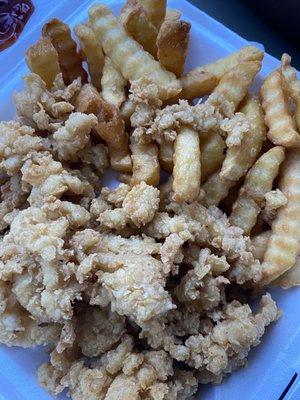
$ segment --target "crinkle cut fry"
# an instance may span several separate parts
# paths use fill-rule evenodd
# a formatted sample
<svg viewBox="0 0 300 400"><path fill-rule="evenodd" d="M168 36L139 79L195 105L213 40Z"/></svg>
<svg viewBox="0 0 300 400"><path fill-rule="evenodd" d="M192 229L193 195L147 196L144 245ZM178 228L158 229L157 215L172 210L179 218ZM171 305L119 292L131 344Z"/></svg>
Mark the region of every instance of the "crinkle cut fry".
<svg viewBox="0 0 300 400"><path fill-rule="evenodd" d="M196 98L200 98L206 95L211 94L213 90L218 84L218 80L216 76L209 72L203 71L191 70L184 75L179 79L182 86L182 90L178 95L167 100L164 104L172 104L177 103L179 99L183 99L192 100Z"/></svg>
<svg viewBox="0 0 300 400"><path fill-rule="evenodd" d="M281 60L281 72L284 82L285 89L295 103L296 108L295 113L295 119L298 131L300 134L300 81L297 77L297 70L290 65L291 61L291 57L287 54L283 54Z"/></svg>
<svg viewBox="0 0 300 400"><path fill-rule="evenodd" d="M280 287L284 289L288 289L291 287L300 285L300 258L298 255L294 266L290 269L278 277L278 278L271 282L271 285L276 287Z"/></svg>
<svg viewBox="0 0 300 400"><path fill-rule="evenodd" d="M157 86L161 100L165 100L178 94L181 90L181 85L174 74L163 69L157 61L148 53L143 50L141 46L136 41L129 37L123 27L119 24L117 19L105 5L95 5L89 11L90 22L96 34L101 40L104 51L111 59L121 72L123 76L131 82L147 77L153 83Z"/></svg>
<svg viewBox="0 0 300 400"><path fill-rule="evenodd" d="M173 182L174 200L178 202L191 202L196 200L199 195L200 189L201 176L200 153L200 142L198 132L187 127L182 127L179 131L174 146L174 155Z"/></svg>
<svg viewBox="0 0 300 400"><path fill-rule="evenodd" d="M277 216L272 224L272 233L268 243L268 246L264 256L264 260L262 264L263 278L262 284L267 284L274 280L294 266L299 250L300 224L300 162L299 149L294 149L287 152L285 164L283 164L281 180L280 179L279 187L288 200L287 204L279 210Z"/></svg>
<svg viewBox="0 0 300 400"><path fill-rule="evenodd" d="M165 18L166 14L166 10L167 0L139 0L139 1L142 5L146 11L149 19L155 27L159 30L161 25L163 22Z"/></svg>
<svg viewBox="0 0 300 400"><path fill-rule="evenodd" d="M158 32L156 28L149 19L146 11L142 5L139 0L127 0L121 11L119 18L120 21L129 35L133 37L137 42L141 44L144 49L148 52L156 59L157 53L156 39Z"/></svg>
<svg viewBox="0 0 300 400"><path fill-rule="evenodd" d="M119 109L126 99L125 91L127 84L126 80L112 62L109 57L105 57L103 70L102 73L102 77L101 82L102 90L101 94L104 100L108 103L113 105Z"/></svg>
<svg viewBox="0 0 300 400"><path fill-rule="evenodd" d="M149 185L157 186L159 184L160 174L160 168L158 158L158 151L157 146L153 143L148 143L144 144L136 142L132 136L130 147L132 153L131 157L132 161L132 176L130 181L131 185L135 185L143 181Z"/></svg>
<svg viewBox="0 0 300 400"><path fill-rule="evenodd" d="M241 62L248 61L262 61L264 56L264 52L253 46L245 46L236 52L232 53L225 57L217 60L213 62L196 68L191 71L204 71L213 74L219 81L223 75L231 69L236 68Z"/></svg>
<svg viewBox="0 0 300 400"><path fill-rule="evenodd" d="M82 82L86 82L87 78L87 72L83 69L81 60L77 52L76 47L76 42L72 39L70 29L67 24L64 23L58 19L54 18L43 26L42 32L44 37L48 37L56 50L58 54L59 63L62 71L64 80L66 84L70 84L75 79L78 77L81 77Z"/></svg>
<svg viewBox="0 0 300 400"><path fill-rule="evenodd" d="M226 146L224 140L218 133L212 132L202 139L200 144L201 154L201 180L202 182L206 180L206 178L220 168L225 157L224 150ZM227 153L229 151L227 148Z"/></svg>
<svg viewBox="0 0 300 400"><path fill-rule="evenodd" d="M300 146L300 136L295 127L295 122L291 114L286 96L284 92L281 73L278 71L274 71L266 78L261 88L262 105L265 111L265 122L269 129L267 134L269 138L274 144L289 147Z"/></svg>
<svg viewBox="0 0 300 400"><path fill-rule="evenodd" d="M43 80L46 84L49 90L52 86L55 78L60 72L60 68L59 63L58 54L55 48L52 44L50 39L46 37L41 37L36 43L27 49L25 57L28 66L32 72L38 74Z"/></svg>
<svg viewBox="0 0 300 400"><path fill-rule="evenodd" d="M266 131L263 119L263 112L259 100L253 97L247 97L240 111L245 114L246 117L250 123L250 130L243 137L239 146L234 146L227 149L226 154L221 169L211 174L207 179L203 186L206 193L204 200L204 204L209 205L216 205L227 196L229 191L236 183L239 179L245 175L247 171L252 165L256 159L261 149L263 143L266 137ZM251 153L249 150L251 147Z"/></svg>
<svg viewBox="0 0 300 400"><path fill-rule="evenodd" d="M82 24L78 24L74 29L77 36L79 40L81 49L83 52L86 59L88 65L88 69L91 79L92 84L98 89L96 90L101 90L101 77L104 64L104 56L101 45L98 41L92 29L86 25Z"/></svg>
<svg viewBox="0 0 300 400"><path fill-rule="evenodd" d="M257 219L257 217L264 205L266 192L267 193L271 191L274 180L278 174L280 165L284 159L284 147L277 146L272 148L261 156L247 173L244 184L240 190L238 198L232 207L232 212L230 218L230 223L243 229L244 233L248 235L255 224Z"/></svg>
<svg viewBox="0 0 300 400"><path fill-rule="evenodd" d="M100 137L106 142L109 150L110 162L113 169L124 172L130 172L132 168L129 148L128 137L125 131L124 121L120 117L116 108L112 105L104 101L103 99L94 87L89 84L85 84L76 99L75 105L77 110L86 113L94 113L98 119L98 123L95 127L95 130Z"/></svg>
<svg viewBox="0 0 300 400"><path fill-rule="evenodd" d="M166 19L161 26L157 38L157 56L160 63L168 70L174 73L177 77L181 76L184 70L185 62L187 54L189 41L189 34L191 27L190 23L176 19Z"/></svg>
<svg viewBox="0 0 300 400"><path fill-rule="evenodd" d="M218 85L214 90L213 93L219 95L225 99L229 102L232 102L235 110L246 95L251 84L254 78L259 71L261 67L261 61L242 61L234 68L225 73L221 78Z"/></svg>
<svg viewBox="0 0 300 400"><path fill-rule="evenodd" d="M237 180L244 175L254 162L262 147L263 142L266 138L266 128L264 122L264 115L262 107L258 98L252 96L248 96L243 103L240 110L247 118L251 126L250 131L244 135L241 145L228 148L226 152L226 157L222 165L220 174L223 178L227 178L231 180Z"/></svg>

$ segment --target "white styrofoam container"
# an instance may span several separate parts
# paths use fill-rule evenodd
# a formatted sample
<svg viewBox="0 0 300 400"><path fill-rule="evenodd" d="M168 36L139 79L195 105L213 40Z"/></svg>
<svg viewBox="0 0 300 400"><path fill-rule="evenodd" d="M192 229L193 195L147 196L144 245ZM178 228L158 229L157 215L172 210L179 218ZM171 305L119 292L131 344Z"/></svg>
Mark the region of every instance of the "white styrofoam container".
<svg viewBox="0 0 300 400"><path fill-rule="evenodd" d="M300 400L300 380L297 375L300 371L300 314L298 306L300 302L300 289L295 288L287 291L279 290L272 290L273 295L284 313L282 318L268 329L262 341L261 345L251 351L248 367L237 371L229 377L219 386L201 386L199 395L202 400L279 400ZM63 0L59 2L48 0L35 0L35 12L18 41L11 47L0 53L0 120L6 120L11 119L15 112L11 97L13 91L22 88L23 84L21 79L28 71L24 61L24 53L27 48L36 41L40 34L42 24L52 17L57 17L67 22L72 26L87 18L87 8L95 2L91 0ZM168 6L182 10L184 19L192 23L191 37L187 69L212 61L238 49L249 43L207 15L184 0L169 0ZM51 396L39 387L36 376L36 368L48 359L47 350L41 347L32 349L10 348L0 345L0 400L51 400ZM261 72L257 80L257 85L264 76L279 66L279 61L266 54ZM112 8L114 12L118 12L122 3L118 0L103 0ZM65 395L61 395L58 399L66 399ZM293 383L286 389L293 378Z"/></svg>

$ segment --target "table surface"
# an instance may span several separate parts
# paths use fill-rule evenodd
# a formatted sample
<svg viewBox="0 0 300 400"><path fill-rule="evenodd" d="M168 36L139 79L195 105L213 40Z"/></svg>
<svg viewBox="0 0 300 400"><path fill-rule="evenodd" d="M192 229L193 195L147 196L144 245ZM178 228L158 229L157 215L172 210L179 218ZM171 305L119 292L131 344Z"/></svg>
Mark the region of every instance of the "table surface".
<svg viewBox="0 0 300 400"><path fill-rule="evenodd" d="M278 14L276 15L277 21L277 30L270 22L270 15L268 20L263 17L263 11L248 3L255 3L245 0L188 0L193 4L206 13L221 23L247 40L262 43L268 53L279 59L284 51L292 56L292 65L300 71L300 53L293 41L287 39L287 34L292 32L295 27L289 27L284 21L280 24L278 20ZM285 14L289 13L289 0L287 0ZM300 9L300 1L299 4L299 11Z"/></svg>

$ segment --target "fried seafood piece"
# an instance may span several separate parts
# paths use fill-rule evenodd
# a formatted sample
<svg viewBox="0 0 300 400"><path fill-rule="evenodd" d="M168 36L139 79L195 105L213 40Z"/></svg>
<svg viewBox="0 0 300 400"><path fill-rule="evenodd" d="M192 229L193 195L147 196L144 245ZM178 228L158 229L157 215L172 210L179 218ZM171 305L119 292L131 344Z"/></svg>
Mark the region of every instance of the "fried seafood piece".
<svg viewBox="0 0 300 400"><path fill-rule="evenodd" d="M26 209L19 212L12 222L10 231L3 239L4 243L8 243L12 242L23 247L24 252L29 252L40 256L44 260L49 262L64 254L63 246L64 242L63 238L65 237L69 224L66 217L62 217L52 220L49 218L46 211L40 208L31 206Z"/></svg>
<svg viewBox="0 0 300 400"><path fill-rule="evenodd" d="M112 202L114 199L120 207L115 208L107 207L99 214L97 221L100 221L100 226L117 232L122 233L126 226L140 227L145 225L153 219L155 213L159 207L159 193L158 189L152 187L143 182L134 186L130 190L126 189L128 185L123 185L120 190L117 189L111 193L106 190L102 191L101 196L106 192L108 198L109 196ZM122 201L118 198L118 194L120 194ZM122 193L123 188L127 193ZM114 194L116 198L113 198Z"/></svg>
<svg viewBox="0 0 300 400"><path fill-rule="evenodd" d="M53 87L51 89L51 93L56 100L64 100L68 102L74 103L82 87L81 79L79 78L74 79L69 85L66 85L63 79L63 77L62 73L59 73L55 78L53 83Z"/></svg>
<svg viewBox="0 0 300 400"><path fill-rule="evenodd" d="M168 292L164 289L166 276L162 263L158 260L149 255L137 256L128 254L123 260L122 265L113 273L105 272L99 278L108 292L111 300L112 309L117 311L121 315L125 315L131 318L139 324L150 319L157 317L164 314L175 307Z"/></svg>
<svg viewBox="0 0 300 400"><path fill-rule="evenodd" d="M65 169L60 162L54 160L52 155L47 152L33 152L28 157L22 168L22 181L31 185L32 187L31 193L28 200L31 205L43 203L45 198L52 196L59 198L65 193L80 197L83 204L87 201L91 201L95 197L93 188L87 180L76 170L69 171Z"/></svg>
<svg viewBox="0 0 300 400"><path fill-rule="evenodd" d="M82 164L79 168L80 168L80 172L92 185L96 191L100 191L100 186L99 179L109 167L109 160L108 149L103 143L95 144L89 142L83 149L78 151L78 157Z"/></svg>
<svg viewBox="0 0 300 400"><path fill-rule="evenodd" d="M12 285L12 291L20 305L29 313L31 318L41 323L52 323L50 322L63 323L73 317L73 302L76 300L81 300L81 292L84 288L73 279L63 283L63 277L60 272L61 264L57 261L50 263L45 262L41 267L41 273L34 269L17 276L16 276Z"/></svg>
<svg viewBox="0 0 300 400"><path fill-rule="evenodd" d="M81 306L77 311L78 319L76 331L77 341L78 345L85 356L92 357L96 357L105 353L111 349L121 338L125 330L125 318L116 313L111 311L109 307L104 309L96 306Z"/></svg>
<svg viewBox="0 0 300 400"><path fill-rule="evenodd" d="M179 268L179 264L183 261L183 257L182 246L185 241L180 235L176 233L171 233L165 240L161 248L160 253L162 263L163 263L164 269L167 273L171 272L175 276L178 272Z"/></svg>
<svg viewBox="0 0 300 400"><path fill-rule="evenodd" d="M26 125L22 125L18 122L14 121L0 122L0 135L1 139L0 150L0 166L1 170L6 172L9 175L13 175L19 172L24 162L26 155L31 152L36 151L46 150L48 146L47 141L35 135L34 129Z"/></svg>
<svg viewBox="0 0 300 400"><path fill-rule="evenodd" d="M61 125L59 124L66 119L67 114L71 112L74 108L73 104L69 103L74 101L76 95L81 88L81 83L80 78L75 79L70 85L66 86L63 81L62 74L58 74L55 79L51 91L47 90L46 86L41 77L36 74L31 74L25 77L26 87L25 91L16 93L15 92L14 97L17 109L19 120L24 123L42 130L54 130Z"/></svg>
<svg viewBox="0 0 300 400"><path fill-rule="evenodd" d="M141 86L148 86L149 82L157 86L159 98L164 100L174 96L180 92L181 88L180 82L176 78L174 74L163 69L157 61L148 53L143 50L142 46L130 37L119 23L117 19L105 5L96 5L89 9L89 19L93 29L100 39L105 53L109 56L115 65L121 72L123 76L131 82L136 81ZM142 82L144 77L147 77L147 81Z"/></svg>
<svg viewBox="0 0 300 400"><path fill-rule="evenodd" d="M110 162L112 168L119 171L127 172L131 171L131 161L128 142L128 137L125 131L125 127L124 122L120 116L117 109L113 105L106 102L92 85L85 84L76 99L75 105L77 111L88 114L92 113L97 116L98 122L95 127L95 131L99 136L102 139L106 142L109 150Z"/></svg>
<svg viewBox="0 0 300 400"><path fill-rule="evenodd" d="M71 397L76 400L88 399L93 400L109 400L122 399L139 400L144 393L149 393L152 400L160 400L162 392L165 400L171 400L175 398L188 399L197 390L197 381L193 373L181 370L177 367L173 368L171 358L164 350L136 352L133 348L134 342L132 336L124 335L121 339L120 344L99 358L94 360L90 365L86 366L84 360L80 359L75 360L74 354L65 352L59 355L55 351L51 353L51 362L40 367L38 372L40 383L52 393L57 394L67 388Z"/></svg>
<svg viewBox="0 0 300 400"><path fill-rule="evenodd" d="M200 313L206 313L217 307L221 302L225 302L225 286L231 282L221 274L229 270L230 266L224 256L220 257L210 253L212 252L208 249L201 249L198 260L192 263L193 268L182 278L179 284L175 289L175 293L180 302L185 304L188 310Z"/></svg>
<svg viewBox="0 0 300 400"><path fill-rule="evenodd" d="M153 187L148 185L144 182L141 182L140 184L133 186L131 190L127 193L123 201L122 207L126 216L137 226L145 225L150 222L153 218L159 206L159 190Z"/></svg>
<svg viewBox="0 0 300 400"><path fill-rule="evenodd" d="M202 327L202 332L195 335L191 335L186 339L178 341L168 329L168 326L158 320L147 322L142 327L141 337L146 337L150 345L154 348L164 348L174 358L179 361L183 361L192 367L199 371L197 376L201 383L220 383L225 375L242 366L246 363L246 358L252 346L257 346L268 325L279 318L280 313L275 303L269 294L263 295L257 310L253 313L248 304L242 304L236 300L225 304L221 310L211 315L212 320Z"/></svg>
<svg viewBox="0 0 300 400"><path fill-rule="evenodd" d="M187 233L191 236L187 240L195 241L195 244L212 246L226 256L232 267L229 272L230 280L236 280L239 284L249 280L256 282L261 279L261 267L259 262L253 258L251 242L249 238L243 235L243 231L240 228L230 225L226 216L222 211L215 207L206 208L198 203L194 203L188 204L181 204L172 203L168 206L168 210L176 213L174 222L171 217L167 217L169 226L177 222L179 217L181 222L179 229L185 228L183 232ZM158 224L158 232L152 230L157 223L156 218L161 218L161 215L157 215L148 227L148 233L150 228L154 237L161 237L162 233L169 235L167 228L160 229L161 223ZM178 234L182 235L182 231L179 230Z"/></svg>
<svg viewBox="0 0 300 400"><path fill-rule="evenodd" d="M42 32L43 36L49 38L52 44L56 50L58 54L58 59L65 83L68 84L78 77L82 78L82 82L85 82L87 79L87 72L83 69L82 64L81 58L77 52L76 46L76 42L72 38L70 29L68 25L58 19L55 18L43 25Z"/></svg>
<svg viewBox="0 0 300 400"><path fill-rule="evenodd" d="M0 343L10 346L33 347L33 346L42 345L53 344L58 340L61 327L59 324L51 323L41 326L37 321L33 320L28 312L19 304L7 283L0 281Z"/></svg>
<svg viewBox="0 0 300 400"><path fill-rule="evenodd" d="M146 255L152 255L159 254L159 252L161 245L151 238L144 235L140 236L132 236L129 238L124 238L114 234L100 233L92 229L85 229L85 230L76 232L76 233L72 238L70 244L75 250L75 255L78 262L80 264L76 272L76 276L79 282L87 280L90 275L100 270L114 271L122 265L123 258L126 258L127 254L139 256Z"/></svg>
<svg viewBox="0 0 300 400"><path fill-rule="evenodd" d="M172 142L176 139L178 128L184 125L190 127L199 132L200 137L206 137L208 132L213 131L220 131L222 122L225 117L232 118L234 115L231 103L216 94L210 95L211 101L209 102L199 103L194 106L190 105L187 100L179 100L179 103L167 106L162 109L157 109L152 121L149 122L149 126L139 130L134 134L139 141L149 141L149 136L159 143Z"/></svg>
<svg viewBox="0 0 300 400"><path fill-rule="evenodd" d="M122 207L123 202L126 196L129 192L131 189L130 185L122 183L120 183L115 189L111 189L107 187L103 187L101 191L101 196L104 200L110 204L115 207Z"/></svg>
<svg viewBox="0 0 300 400"><path fill-rule="evenodd" d="M98 271L99 280L107 291L109 298L112 303L112 310L116 310L119 314L129 316L137 322L142 320L149 319L158 315L166 312L174 307L168 293L164 290L166 275L166 271L164 270L162 262L150 255L153 254L158 254L160 247L154 240L146 237L133 236L127 239L114 235L101 234L90 229L75 234L71 240L71 244L75 249L75 254L80 264L76 273L77 279L81 282L87 279L92 272Z"/></svg>
<svg viewBox="0 0 300 400"><path fill-rule="evenodd" d="M6 178L8 179L1 185L0 219L0 231L4 230L8 226L9 226L14 216L18 211L20 207L24 206L28 195L28 192L22 186L21 179L21 175L15 175Z"/></svg>
<svg viewBox="0 0 300 400"><path fill-rule="evenodd" d="M199 377L201 383L220 383L224 375L229 373L246 363L246 358L252 346L257 346L268 325L279 318L280 313L275 303L269 294L262 296L258 309L253 313L247 303L243 305L236 300L224 306L222 318L216 325L208 336L198 335L192 336L184 343L189 350L190 356L188 364L200 370Z"/></svg>
<svg viewBox="0 0 300 400"><path fill-rule="evenodd" d="M69 116L64 125L61 127L53 134L52 139L54 151L56 151L60 160L74 162L78 160L78 152L86 147L89 142L90 138L90 133L92 129L96 127L98 121L96 116L92 114L86 114L78 112L74 112Z"/></svg>

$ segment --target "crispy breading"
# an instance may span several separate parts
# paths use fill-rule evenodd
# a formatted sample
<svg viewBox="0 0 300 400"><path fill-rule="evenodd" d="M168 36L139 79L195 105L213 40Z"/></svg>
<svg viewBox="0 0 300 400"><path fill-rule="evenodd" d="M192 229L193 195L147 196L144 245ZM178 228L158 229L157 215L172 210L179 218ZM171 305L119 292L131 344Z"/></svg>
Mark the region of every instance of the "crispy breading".
<svg viewBox="0 0 300 400"><path fill-rule="evenodd" d="M88 144L89 140L89 136L91 129L95 127L98 121L96 116L92 114L87 115L79 112L74 112L76 113L72 113L66 121L63 127L59 128L53 135L53 142L54 150L57 151L60 160L73 161L73 162L77 160L77 152L82 149Z"/></svg>

